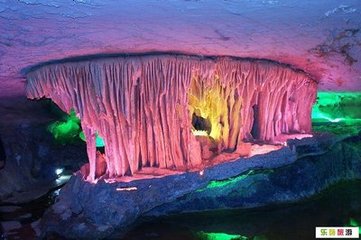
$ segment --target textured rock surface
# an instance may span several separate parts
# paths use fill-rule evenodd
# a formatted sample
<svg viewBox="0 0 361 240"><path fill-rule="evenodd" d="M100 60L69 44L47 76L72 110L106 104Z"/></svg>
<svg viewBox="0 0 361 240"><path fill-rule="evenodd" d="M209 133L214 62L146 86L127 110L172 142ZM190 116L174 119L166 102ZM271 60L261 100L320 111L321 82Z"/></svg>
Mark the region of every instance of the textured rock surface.
<svg viewBox="0 0 361 240"><path fill-rule="evenodd" d="M56 234L78 238L103 238L115 231L124 233L139 216L157 216L165 214L228 208L244 208L262 206L275 203L296 201L314 195L332 184L345 179L361 179L361 170L360 137L347 139L342 142L338 142L334 139L323 137L318 139L304 139L294 144L302 147L292 150L286 147L268 154L255 156L249 159L240 159L234 162L222 164L205 170L202 175L198 172L190 172L158 179L138 180L126 183L115 183L109 184L101 182L93 184L82 180L81 176L74 176L68 184L62 189L57 203L48 210L42 220L43 235ZM304 147L309 142L319 141L318 150L311 156L297 158ZM83 223L83 230L79 232L79 223Z"/></svg>
<svg viewBox="0 0 361 240"><path fill-rule="evenodd" d="M195 146L199 144L191 132L192 113L199 112L202 117L210 119L211 125L210 135L218 142L219 150L234 151L242 144L242 140L250 136L252 130L256 139L269 141L281 133L304 132L311 132L311 108L315 99L317 86L316 82L304 73L274 62L228 58L204 58L180 55L140 55L136 56L116 57L77 62L57 63L43 66L30 72L26 89L29 98L50 98L67 113L73 108L80 118L86 138L90 165L90 179L95 179L96 163L95 132L104 138L106 158L109 176L122 176L134 173L144 166L164 168L190 168L202 164L202 156Z"/></svg>
<svg viewBox="0 0 361 240"><path fill-rule="evenodd" d="M346 142L335 143L335 139L331 139L326 136L319 138L313 138L301 140L292 140L294 148L296 151L297 161L289 165L286 165L276 169L270 169L249 171L245 174L232 178L221 181L213 181L205 187L184 196L171 203L166 203L150 211L147 215L153 216L220 209L245 208L261 206L269 204L274 204L297 201L316 194L331 185L344 180L357 179L361 179L361 153L356 144L355 146ZM356 143L353 139L351 142Z"/></svg>
<svg viewBox="0 0 361 240"><path fill-rule="evenodd" d="M50 188L57 186L56 180L57 176L54 171L58 167L77 171L86 161L86 153L84 144L75 144L64 146L56 144L51 134L47 131L46 127L50 122L55 120L53 115L49 113L49 108L42 103L31 102L27 101L18 103L17 101L9 102L0 102L1 106L7 109L7 113L1 112L0 125L0 130L6 157L4 167L0 169L0 203L8 202L17 203L26 202L39 197L48 192ZM18 115L19 108L21 111L21 118L13 118Z"/></svg>
<svg viewBox="0 0 361 240"><path fill-rule="evenodd" d="M0 91L0 96L24 96L23 85L23 78L20 72L22 68L45 61L66 57L100 53L143 52L155 50L162 51L176 51L207 55L226 55L269 59L291 64L315 76L320 82L320 90L361 90L361 53L360 48L361 32L360 19L361 4L359 0L310 0L302 1L290 0L202 1L190 1L176 0L164 2L156 0L144 1L78 0L23 0L15 1L1 0L0 5L0 53L1 57L0 68L0 86L6 91Z"/></svg>

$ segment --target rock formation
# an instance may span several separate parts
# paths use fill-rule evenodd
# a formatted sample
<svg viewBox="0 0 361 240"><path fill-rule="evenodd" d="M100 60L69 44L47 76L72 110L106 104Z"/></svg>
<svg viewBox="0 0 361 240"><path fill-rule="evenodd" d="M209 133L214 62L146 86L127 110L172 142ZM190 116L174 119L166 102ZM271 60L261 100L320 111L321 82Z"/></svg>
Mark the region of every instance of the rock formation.
<svg viewBox="0 0 361 240"><path fill-rule="evenodd" d="M253 138L264 141L271 141L276 136L282 133L301 132L311 132L311 108L315 99L317 83L303 72L293 69L288 66L270 61L219 57L203 57L179 55L161 54L157 55L134 55L92 59L83 61L66 61L39 66L28 73L26 91L29 98L50 98L65 112L75 111L80 118L87 144L87 151L90 164L88 180L94 180L97 167L95 137L98 133L105 141L105 158L108 177L131 175L146 166L173 169L188 169L201 165L203 160L201 146L197 139L196 126L191 126L195 114L201 121L210 123L210 128L204 135L218 144L218 152L236 150L243 140Z"/></svg>
<svg viewBox="0 0 361 240"><path fill-rule="evenodd" d="M361 179L361 150L360 146L361 135L357 135L350 138L333 137L327 134L322 134L311 138L306 138L299 140L288 140L287 147L265 154L254 156L246 159L240 158L234 161L210 167L204 170L202 175L198 172L190 172L172 175L161 178L108 183L101 179L96 185L83 180L81 174L75 174L67 185L63 188L57 201L44 215L41 221L41 226L43 237L50 236L55 233L65 238L118 239L124 235L138 219L145 219L151 217L166 216L171 214L190 213L223 209L246 208L252 208L283 203L290 203L308 199L340 181ZM209 229L214 229L219 222L213 219L212 224L208 225ZM187 216L184 221L191 221L192 217ZM252 214L263 211L259 210L253 210ZM152 220L158 223L163 220ZM203 221L199 226L205 226Z"/></svg>

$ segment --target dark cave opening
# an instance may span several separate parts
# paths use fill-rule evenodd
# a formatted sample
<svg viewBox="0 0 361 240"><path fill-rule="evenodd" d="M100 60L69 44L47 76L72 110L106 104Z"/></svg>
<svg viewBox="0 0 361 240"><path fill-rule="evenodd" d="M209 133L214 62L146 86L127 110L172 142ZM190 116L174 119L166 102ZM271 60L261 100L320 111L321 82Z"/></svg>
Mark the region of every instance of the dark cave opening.
<svg viewBox="0 0 361 240"><path fill-rule="evenodd" d="M96 150L101 153L104 154L105 154L105 147L103 146L99 147L96 147Z"/></svg>
<svg viewBox="0 0 361 240"><path fill-rule="evenodd" d="M210 120L208 118L204 118L196 114L196 112L195 111L192 115L192 125L195 129L196 130L200 131L204 131L209 135L211 133L211 129L212 129Z"/></svg>
<svg viewBox="0 0 361 240"><path fill-rule="evenodd" d="M253 138L254 139L258 139L259 137L260 132L259 129L259 121L258 123L259 115L259 108L257 104L256 104L252 106L253 118L253 124L251 130L251 134Z"/></svg>

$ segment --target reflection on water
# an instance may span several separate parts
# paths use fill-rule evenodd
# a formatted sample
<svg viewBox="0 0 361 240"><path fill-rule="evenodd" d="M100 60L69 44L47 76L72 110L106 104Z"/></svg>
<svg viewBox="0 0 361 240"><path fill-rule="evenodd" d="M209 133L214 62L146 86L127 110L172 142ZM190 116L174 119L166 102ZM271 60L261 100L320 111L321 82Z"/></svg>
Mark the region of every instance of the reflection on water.
<svg viewBox="0 0 361 240"><path fill-rule="evenodd" d="M145 220L137 226L125 236L124 240L142 240L146 239L163 240L185 240L189 239L212 240L245 239L259 240L298 239L315 239L315 226L357 226L361 221L361 180L356 181L339 183L316 197L300 203L245 210L237 210L217 211L206 213L187 214L150 220Z"/></svg>
<svg viewBox="0 0 361 240"><path fill-rule="evenodd" d="M36 227L47 208L53 204L56 198L59 194L60 189L56 188L51 190L45 195L35 200L22 204L18 204L0 203L0 240L5 239L36 239Z"/></svg>

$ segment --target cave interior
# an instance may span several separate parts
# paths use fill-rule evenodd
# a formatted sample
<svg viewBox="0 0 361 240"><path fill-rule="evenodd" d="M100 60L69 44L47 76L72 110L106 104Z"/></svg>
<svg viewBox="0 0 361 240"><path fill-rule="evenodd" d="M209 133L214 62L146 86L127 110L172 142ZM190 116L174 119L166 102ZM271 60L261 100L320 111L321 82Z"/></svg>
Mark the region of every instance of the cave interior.
<svg viewBox="0 0 361 240"><path fill-rule="evenodd" d="M334 226L343 231L360 232L361 168L361 3L357 0L288 1L284 0L215 1L170 1L30 0L21 0L16 2L0 1L0 239L179 239L221 240L230 239L312 239L317 226ZM295 229L296 237L280 226L292 227L292 223L302 227ZM274 224L266 220L270 216L276 220Z"/></svg>

